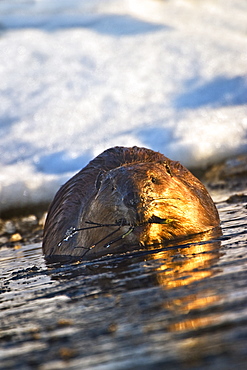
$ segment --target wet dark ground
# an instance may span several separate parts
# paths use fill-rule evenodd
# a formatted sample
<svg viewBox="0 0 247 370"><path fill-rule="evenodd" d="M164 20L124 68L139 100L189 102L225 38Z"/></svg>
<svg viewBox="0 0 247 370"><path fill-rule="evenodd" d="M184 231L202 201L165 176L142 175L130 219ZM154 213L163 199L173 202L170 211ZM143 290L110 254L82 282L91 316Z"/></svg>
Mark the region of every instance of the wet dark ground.
<svg viewBox="0 0 247 370"><path fill-rule="evenodd" d="M229 188L225 193L218 189L214 194L222 223L223 236L219 239L206 242L191 243L187 240L169 247L160 245L149 251L140 251L125 255L107 257L96 261L59 265L47 265L42 257L41 243L28 244L3 236L0 252L1 265L0 328L0 369L108 369L247 369L247 209L246 190L231 197ZM39 240L41 233L36 219L36 230L32 235L35 240ZM12 229L12 235L19 233L18 229Z"/></svg>

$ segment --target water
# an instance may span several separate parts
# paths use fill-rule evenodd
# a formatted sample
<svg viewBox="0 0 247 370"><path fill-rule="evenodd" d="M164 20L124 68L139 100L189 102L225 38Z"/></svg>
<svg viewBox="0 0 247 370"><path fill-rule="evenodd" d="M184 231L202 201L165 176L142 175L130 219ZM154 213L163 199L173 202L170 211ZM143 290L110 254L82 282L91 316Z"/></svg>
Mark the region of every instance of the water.
<svg viewBox="0 0 247 370"><path fill-rule="evenodd" d="M42 256L40 243L1 251L2 287L0 302L1 311L0 354L1 369L132 369L245 369L247 358L247 294L246 203L229 203L222 201L217 204L222 222L223 237L219 240L201 243L182 244L169 248L161 248L147 252L136 252L129 255L108 257L101 260L67 265L46 265Z"/></svg>

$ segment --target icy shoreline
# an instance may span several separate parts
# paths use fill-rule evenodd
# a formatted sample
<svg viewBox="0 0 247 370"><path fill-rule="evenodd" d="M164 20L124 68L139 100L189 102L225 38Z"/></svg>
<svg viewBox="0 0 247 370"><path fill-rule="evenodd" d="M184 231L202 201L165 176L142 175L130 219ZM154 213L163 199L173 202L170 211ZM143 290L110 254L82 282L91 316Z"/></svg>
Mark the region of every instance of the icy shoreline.
<svg viewBox="0 0 247 370"><path fill-rule="evenodd" d="M247 151L247 121L246 117L247 89L246 65L247 59L246 22L247 5L245 1L222 0L193 3L187 0L161 1L96 1L51 2L43 0L22 2L23 6L16 1L10 6L8 1L1 2L0 11L1 36L0 89L0 212L15 207L21 207L50 201L59 186L101 152L109 147L119 145L129 146L138 145L157 150L191 168L203 169L209 164Z"/></svg>

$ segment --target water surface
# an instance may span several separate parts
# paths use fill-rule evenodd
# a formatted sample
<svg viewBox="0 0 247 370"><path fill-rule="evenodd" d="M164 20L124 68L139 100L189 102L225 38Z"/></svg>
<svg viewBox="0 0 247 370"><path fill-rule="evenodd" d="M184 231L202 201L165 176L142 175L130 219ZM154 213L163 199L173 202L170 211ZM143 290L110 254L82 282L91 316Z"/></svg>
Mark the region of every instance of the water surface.
<svg viewBox="0 0 247 370"><path fill-rule="evenodd" d="M1 287L0 306L1 310L0 353L0 369L154 369L245 369L247 361L247 248L246 203L233 203L221 202L217 204L222 222L223 237L219 240L197 243L186 242L170 247L160 246L150 251L133 252L128 255L109 257L95 261L61 265L47 265L43 258L40 244L27 245L16 249L4 249L0 250L1 266Z"/></svg>

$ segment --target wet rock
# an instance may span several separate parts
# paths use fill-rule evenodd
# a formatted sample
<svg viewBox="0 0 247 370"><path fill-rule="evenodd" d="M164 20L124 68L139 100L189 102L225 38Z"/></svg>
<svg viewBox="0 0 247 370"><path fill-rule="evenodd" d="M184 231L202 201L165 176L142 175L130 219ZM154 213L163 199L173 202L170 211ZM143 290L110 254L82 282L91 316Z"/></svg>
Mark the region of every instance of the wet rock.
<svg viewBox="0 0 247 370"><path fill-rule="evenodd" d="M235 203L244 203L246 202L247 204L247 195L245 194L236 194L232 195L225 201L230 204Z"/></svg>
<svg viewBox="0 0 247 370"><path fill-rule="evenodd" d="M16 226L18 230L26 229L30 229L37 225L38 224L38 220L36 216L34 215L30 215L28 216L23 217L16 219L15 220Z"/></svg>
<svg viewBox="0 0 247 370"><path fill-rule="evenodd" d="M16 228L15 223L11 220L7 220L9 221L6 221L3 228L3 232L8 234L12 234L16 232Z"/></svg>
<svg viewBox="0 0 247 370"><path fill-rule="evenodd" d="M242 154L232 158L230 158L217 164L212 165L205 173L202 178L202 180L209 188L214 189L222 189L226 188L232 190L238 189L242 189L247 187L247 154Z"/></svg>
<svg viewBox="0 0 247 370"><path fill-rule="evenodd" d="M6 236L1 236L0 239L0 246L6 244L9 240L10 239Z"/></svg>
<svg viewBox="0 0 247 370"><path fill-rule="evenodd" d="M20 233L14 233L16 234L12 234L9 240L11 242L17 242L22 240L22 237Z"/></svg>

